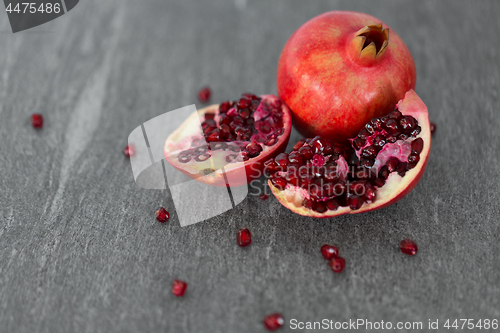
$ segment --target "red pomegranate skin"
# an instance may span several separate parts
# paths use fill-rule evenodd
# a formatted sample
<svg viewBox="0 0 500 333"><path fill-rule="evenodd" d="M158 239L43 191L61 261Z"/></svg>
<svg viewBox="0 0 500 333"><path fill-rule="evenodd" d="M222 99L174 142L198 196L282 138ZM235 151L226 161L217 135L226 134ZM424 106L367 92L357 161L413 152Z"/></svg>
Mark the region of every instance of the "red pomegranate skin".
<svg viewBox="0 0 500 333"><path fill-rule="evenodd" d="M389 29L388 45L384 52L375 58L360 57L360 45L353 42L359 30L367 26L382 23L383 29L390 28L379 19L363 13L344 11L332 11L320 15L305 23L290 37L282 51L278 64L277 79L278 94L292 110L293 124L300 133L306 137L313 137L319 135L334 141L347 143L347 138L355 136L364 124L373 118L388 114L409 89L414 89L416 82L416 68L410 52L402 40L393 30Z"/></svg>

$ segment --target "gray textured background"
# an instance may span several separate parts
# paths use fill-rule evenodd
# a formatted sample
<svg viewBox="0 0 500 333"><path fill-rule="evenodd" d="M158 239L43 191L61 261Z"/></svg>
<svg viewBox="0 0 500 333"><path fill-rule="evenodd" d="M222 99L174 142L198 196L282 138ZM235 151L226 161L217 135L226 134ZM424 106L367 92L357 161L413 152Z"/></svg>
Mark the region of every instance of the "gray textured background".
<svg viewBox="0 0 500 333"><path fill-rule="evenodd" d="M499 65L500 1L489 1L244 1L87 0L59 19L25 32L12 34L5 15L0 15L0 315L0 332L263 332L262 317L277 310L288 320L342 320L365 318L374 321L422 321L452 318L500 318L499 209L500 160ZM273 197L264 202L252 195L234 209L209 221L184 228L179 227L168 191L141 190L134 183L129 162L121 153L130 131L143 122L165 112L196 102L196 91L207 83L213 88L213 102L236 97L242 92L276 93L275 72L280 51L290 34L311 17L335 8L362 11L378 17L398 32L414 55L417 68L417 90L438 126L427 171L419 185L404 199L389 208L367 214L319 220L300 217L281 207ZM338 245L348 264L343 274L332 273L318 251L325 242ZM249 227L255 236L252 246L242 249L235 245L235 234L240 227ZM413 238L421 249L416 257L405 256L397 249L400 239ZM185 298L175 300L169 289L173 278L184 279L190 284ZM154 220L153 211L160 203L172 212L171 221L164 226ZM29 115L38 110L46 116L46 126L39 132L29 126Z"/></svg>

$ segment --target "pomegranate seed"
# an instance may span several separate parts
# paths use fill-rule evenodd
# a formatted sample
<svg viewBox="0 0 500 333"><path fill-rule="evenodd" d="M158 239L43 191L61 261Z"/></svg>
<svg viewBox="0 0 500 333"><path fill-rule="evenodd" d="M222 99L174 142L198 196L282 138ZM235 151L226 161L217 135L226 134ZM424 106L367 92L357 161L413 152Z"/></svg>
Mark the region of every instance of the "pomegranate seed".
<svg viewBox="0 0 500 333"><path fill-rule="evenodd" d="M373 182L373 185L377 187L383 187L381 186L385 185L385 181L384 180L380 178L376 178Z"/></svg>
<svg viewBox="0 0 500 333"><path fill-rule="evenodd" d="M422 138L417 138L419 139L414 140L411 144L412 153L415 154L419 154L422 152L424 143Z"/></svg>
<svg viewBox="0 0 500 333"><path fill-rule="evenodd" d="M284 190L286 187L287 183L285 179L276 177L278 178L275 178L271 179L271 183L277 188L281 190Z"/></svg>
<svg viewBox="0 0 500 333"><path fill-rule="evenodd" d="M401 251L406 254L409 255L413 256L414 254L415 256L418 251L418 247L417 244L413 241L409 239L406 239L401 241L400 246Z"/></svg>
<svg viewBox="0 0 500 333"><path fill-rule="evenodd" d="M436 130L436 124L431 122L430 124L430 128L431 134L434 134Z"/></svg>
<svg viewBox="0 0 500 333"><path fill-rule="evenodd" d="M397 158L393 157L388 160L386 165L388 166L388 170L390 173L396 171L400 162L399 161Z"/></svg>
<svg viewBox="0 0 500 333"><path fill-rule="evenodd" d="M339 204L335 199L331 199L331 200L326 201L327 208L330 210L334 210L338 209L339 205Z"/></svg>
<svg viewBox="0 0 500 333"><path fill-rule="evenodd" d="M337 247L332 245L324 244L321 248L321 252L324 258L328 260L329 260L339 255L339 251Z"/></svg>
<svg viewBox="0 0 500 333"><path fill-rule="evenodd" d="M375 189L371 187L367 187L365 193L365 197L368 201L373 202L373 199L374 201L376 195L376 191Z"/></svg>
<svg viewBox="0 0 500 333"><path fill-rule="evenodd" d="M219 107L219 112L222 113L226 113L228 111L231 106L231 102L229 101L224 101L226 102L221 103Z"/></svg>
<svg viewBox="0 0 500 333"><path fill-rule="evenodd" d="M388 116L389 118L394 119L398 119L402 117L402 115L400 111L399 110L395 110L391 112Z"/></svg>
<svg viewBox="0 0 500 333"><path fill-rule="evenodd" d="M198 97L200 101L204 103L208 101L209 100L211 95L211 91L209 87L203 87L198 93Z"/></svg>
<svg viewBox="0 0 500 333"><path fill-rule="evenodd" d="M288 158L290 163L296 163L300 165L302 165L304 164L304 160L301 154L296 151L292 151L289 155Z"/></svg>
<svg viewBox="0 0 500 333"><path fill-rule="evenodd" d="M283 316L279 313L275 313L268 315L265 317L263 322L265 327L270 331L273 331L278 329L284 325L284 320Z"/></svg>
<svg viewBox="0 0 500 333"><path fill-rule="evenodd" d="M311 147L309 146L304 146L300 148L299 148L298 152L307 160L313 157L314 155L314 153Z"/></svg>
<svg viewBox="0 0 500 333"><path fill-rule="evenodd" d="M258 197L262 200L267 200L269 197L269 195L264 193L265 194L263 194Z"/></svg>
<svg viewBox="0 0 500 333"><path fill-rule="evenodd" d="M314 210L316 203L316 202L310 199L305 199L303 203L304 207L305 207L311 210Z"/></svg>
<svg viewBox="0 0 500 333"><path fill-rule="evenodd" d="M360 209L364 202L364 200L359 196L354 195L349 197L348 198L348 204L351 210L355 210Z"/></svg>
<svg viewBox="0 0 500 333"><path fill-rule="evenodd" d="M408 158L408 163L413 164L419 163L418 162L420 158L419 155L417 155L411 154Z"/></svg>
<svg viewBox="0 0 500 333"><path fill-rule="evenodd" d="M251 101L245 98L241 98L238 103L237 105L239 109L244 109L249 107L251 102L249 102Z"/></svg>
<svg viewBox="0 0 500 333"><path fill-rule="evenodd" d="M327 207L324 202L320 201L316 203L315 211L319 213L323 213L327 211Z"/></svg>
<svg viewBox="0 0 500 333"><path fill-rule="evenodd" d="M363 149L362 153L362 157L363 156L367 158L374 158L377 156L378 152L378 151L377 147L373 146L368 146L368 147Z"/></svg>
<svg viewBox="0 0 500 333"><path fill-rule="evenodd" d="M159 207L155 212L155 216L156 218L159 222L164 223L168 221L170 216L168 212L163 207Z"/></svg>
<svg viewBox="0 0 500 333"><path fill-rule="evenodd" d="M281 171L281 167L273 160L275 159L268 159L264 164L266 170L275 171Z"/></svg>
<svg viewBox="0 0 500 333"><path fill-rule="evenodd" d="M135 155L135 149L133 145L127 145L123 150L123 154L128 158L129 158Z"/></svg>
<svg viewBox="0 0 500 333"><path fill-rule="evenodd" d="M254 143L250 143L246 148L247 153L250 158L253 158L258 156L263 149L262 148L258 143L252 142Z"/></svg>
<svg viewBox="0 0 500 333"><path fill-rule="evenodd" d="M334 257L331 259L329 264L331 269L335 272L338 273L342 272L345 267L345 259L339 256L335 257Z"/></svg>
<svg viewBox="0 0 500 333"><path fill-rule="evenodd" d="M279 165L285 167L289 164L288 155L289 154L283 153L279 153L275 158L275 162Z"/></svg>
<svg viewBox="0 0 500 333"><path fill-rule="evenodd" d="M409 135L402 133L403 134L399 134L397 137L397 140L407 140L409 136Z"/></svg>
<svg viewBox="0 0 500 333"><path fill-rule="evenodd" d="M293 150L293 151L297 151L304 145L305 141L305 139L301 139L294 145Z"/></svg>
<svg viewBox="0 0 500 333"><path fill-rule="evenodd" d="M185 293L187 289L187 283L181 280L174 279L172 286L172 292L174 295L178 297L182 297Z"/></svg>
<svg viewBox="0 0 500 333"><path fill-rule="evenodd" d="M246 228L245 228L238 230L237 239L238 246L245 247L251 244L251 235L250 231Z"/></svg>
<svg viewBox="0 0 500 333"><path fill-rule="evenodd" d="M38 129L43 127L44 119L42 114L34 113L33 115L32 113L30 120L33 127Z"/></svg>
<svg viewBox="0 0 500 333"><path fill-rule="evenodd" d="M366 142L365 139L357 138L353 141L353 147L356 149L360 149L365 143Z"/></svg>

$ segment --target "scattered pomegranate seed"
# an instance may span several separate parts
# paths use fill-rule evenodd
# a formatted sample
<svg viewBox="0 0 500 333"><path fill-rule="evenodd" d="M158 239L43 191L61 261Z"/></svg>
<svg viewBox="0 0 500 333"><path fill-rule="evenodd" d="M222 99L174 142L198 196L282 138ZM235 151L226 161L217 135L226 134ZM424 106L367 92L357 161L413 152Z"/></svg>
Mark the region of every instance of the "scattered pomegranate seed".
<svg viewBox="0 0 500 333"><path fill-rule="evenodd" d="M135 149L133 145L127 145L123 150L123 154L128 158L135 155Z"/></svg>
<svg viewBox="0 0 500 333"><path fill-rule="evenodd" d="M209 100L211 95L211 91L210 88L206 87L203 87L198 93L198 97L200 101L204 103L208 101Z"/></svg>
<svg viewBox="0 0 500 333"><path fill-rule="evenodd" d="M258 197L262 200L267 200L269 197L269 195L264 193L265 194L263 194Z"/></svg>
<svg viewBox="0 0 500 333"><path fill-rule="evenodd" d="M32 113L30 120L33 127L38 129L43 127L44 119L42 114L34 113L33 115Z"/></svg>
<svg viewBox="0 0 500 333"><path fill-rule="evenodd" d="M339 255L339 251L337 247L332 245L324 244L321 248L321 252L324 258L328 260L338 256Z"/></svg>
<svg viewBox="0 0 500 333"><path fill-rule="evenodd" d="M155 211L155 216L158 221L162 223L164 223L168 221L170 216L167 210L164 209L166 208L160 207Z"/></svg>
<svg viewBox="0 0 500 333"><path fill-rule="evenodd" d="M337 256L338 257L333 257L330 261L330 267L334 272L338 273L342 272L345 267L345 259L341 257Z"/></svg>
<svg viewBox="0 0 500 333"><path fill-rule="evenodd" d="M175 296L180 297L182 297L185 293L187 289L187 283L181 280L174 279L172 286L172 292Z"/></svg>
<svg viewBox="0 0 500 333"><path fill-rule="evenodd" d="M401 251L406 254L409 255L413 256L414 254L415 256L418 251L418 247L417 244L413 241L409 239L406 239L401 241L400 246Z"/></svg>
<svg viewBox="0 0 500 333"><path fill-rule="evenodd" d="M431 134L434 134L436 130L436 124L431 122L430 124L430 128Z"/></svg>
<svg viewBox="0 0 500 333"><path fill-rule="evenodd" d="M275 313L268 315L265 317L263 322L265 327L270 331L273 331L278 329L283 326L284 322L284 320L283 316L279 313Z"/></svg>
<svg viewBox="0 0 500 333"><path fill-rule="evenodd" d="M251 235L250 231L246 228L245 228L238 230L237 241L238 245L242 247L245 247L251 244Z"/></svg>

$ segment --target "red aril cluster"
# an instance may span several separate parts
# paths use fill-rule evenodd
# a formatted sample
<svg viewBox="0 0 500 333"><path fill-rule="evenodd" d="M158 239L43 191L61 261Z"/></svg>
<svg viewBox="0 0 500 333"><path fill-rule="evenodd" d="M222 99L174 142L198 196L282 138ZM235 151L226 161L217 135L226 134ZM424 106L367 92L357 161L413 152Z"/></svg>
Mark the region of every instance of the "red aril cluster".
<svg viewBox="0 0 500 333"><path fill-rule="evenodd" d="M262 177L265 160L285 151L291 132L291 116L289 108L278 97L271 95L257 96L253 94L245 93L237 101L226 101L220 104L209 106L191 114L175 131L170 134L165 143L164 152L166 161L178 170L199 182L215 186L229 186L228 179L231 187L245 185L251 181Z"/></svg>
<svg viewBox="0 0 500 333"><path fill-rule="evenodd" d="M348 170L348 166L345 156L345 150L339 145L333 144L328 140L323 139L319 137L301 140L294 146L294 150L290 154L282 153L273 158L265 162L265 171L274 187L281 190L292 187L299 197L295 199L303 202L297 202L308 208L321 213L329 209L336 209L339 205L337 198L343 195L347 190L346 185Z"/></svg>
<svg viewBox="0 0 500 333"><path fill-rule="evenodd" d="M193 140L191 144L193 148L182 151L178 156L178 162L187 163L191 161L200 162L205 161L211 157L212 151L221 150L228 152L225 158L227 163L240 162L259 156L265 147L274 146L284 133L282 104L281 100L277 99L270 102L252 94L243 94L239 101L225 101L219 105L218 114L210 113L205 113L201 123L203 134L198 140Z"/></svg>
<svg viewBox="0 0 500 333"><path fill-rule="evenodd" d="M386 172L384 167L391 169L388 173L396 171L403 176L406 171L415 167L419 160L419 155L423 148L423 139L415 139L421 133L421 128L415 118L409 115L403 116L401 112L397 109L385 116L372 119L359 133L357 137L350 140L354 149L358 152L359 166L366 168L371 168L374 166L382 172ZM389 162L389 155L393 155L394 149L389 149L393 147L399 148L400 156L393 156L399 159L399 163L392 159L392 163L386 163L382 165L375 165L375 159L383 157L383 161ZM405 147L403 142L411 142L411 147L410 156L404 156L405 152ZM391 170L394 166L396 170ZM387 144L388 148L384 149Z"/></svg>

